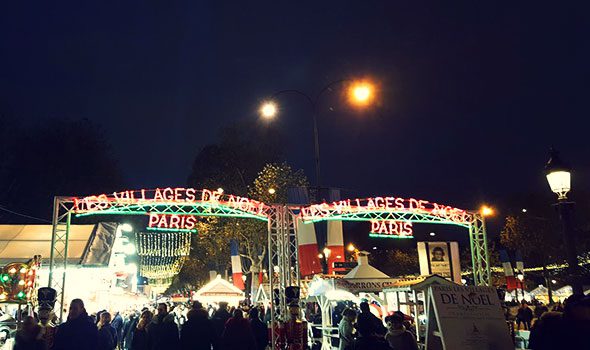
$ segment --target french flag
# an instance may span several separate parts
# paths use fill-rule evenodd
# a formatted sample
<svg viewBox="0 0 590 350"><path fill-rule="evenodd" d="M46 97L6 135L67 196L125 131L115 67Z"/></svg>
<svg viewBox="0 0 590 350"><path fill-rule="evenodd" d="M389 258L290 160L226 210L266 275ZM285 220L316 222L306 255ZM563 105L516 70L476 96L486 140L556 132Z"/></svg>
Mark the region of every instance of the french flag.
<svg viewBox="0 0 590 350"><path fill-rule="evenodd" d="M510 291L517 289L518 284L512 266L508 253L504 250L500 250L499 252L506 280L507 290Z"/></svg>
<svg viewBox="0 0 590 350"><path fill-rule="evenodd" d="M299 263L300 272L301 276L308 276L323 272L322 271L322 267L318 258L318 246L316 237L315 228L313 223L303 223L301 219L298 217L296 221L297 229Z"/></svg>
<svg viewBox="0 0 590 350"><path fill-rule="evenodd" d="M241 259L239 253L239 248L237 240L232 239L230 242L231 261L232 269L232 278L234 286L242 290L245 290L244 282L242 278L242 272Z"/></svg>

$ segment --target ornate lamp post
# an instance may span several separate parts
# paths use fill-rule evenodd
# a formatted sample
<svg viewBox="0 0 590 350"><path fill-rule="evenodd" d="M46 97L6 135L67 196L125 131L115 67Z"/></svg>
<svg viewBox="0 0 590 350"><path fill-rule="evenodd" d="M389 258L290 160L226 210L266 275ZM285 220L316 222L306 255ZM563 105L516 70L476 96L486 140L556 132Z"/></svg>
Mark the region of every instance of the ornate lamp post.
<svg viewBox="0 0 590 350"><path fill-rule="evenodd" d="M565 164L559 156L559 152L551 148L550 153L550 158L545 167L545 171L548 183L551 189L558 197L558 201L554 204L557 209L561 224L563 238L566 250L569 276L568 280L571 284L574 295L578 295L583 294L582 285L580 279L580 271L575 242L575 232L573 228L572 217L572 212L574 203L568 200L567 195L571 188L571 174L570 167Z"/></svg>

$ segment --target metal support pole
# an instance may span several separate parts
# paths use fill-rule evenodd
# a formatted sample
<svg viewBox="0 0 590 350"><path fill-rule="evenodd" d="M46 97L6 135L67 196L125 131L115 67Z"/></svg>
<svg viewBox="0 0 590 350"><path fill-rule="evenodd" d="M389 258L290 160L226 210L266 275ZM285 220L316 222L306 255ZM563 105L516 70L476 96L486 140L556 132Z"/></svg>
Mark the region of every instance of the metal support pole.
<svg viewBox="0 0 590 350"><path fill-rule="evenodd" d="M54 197L54 206L52 226L52 236L50 256L48 286L56 290L56 296L57 300L55 308L60 310L55 312L61 322L63 318L64 286L66 281L67 259L70 227L71 221L71 214L73 210L73 199L66 197ZM56 273L61 273L61 276L56 276Z"/></svg>
<svg viewBox="0 0 590 350"><path fill-rule="evenodd" d="M480 213L472 213L472 219L469 228L470 245L472 258L472 265L475 285L482 285L491 286L491 273L489 263L489 258L487 241L487 237L484 218Z"/></svg>
<svg viewBox="0 0 590 350"><path fill-rule="evenodd" d="M575 233L573 226L571 214L574 203L566 200L561 200L556 204L562 227L562 233L567 255L568 269L569 274L568 278L574 295L583 295L583 288L580 279L581 276L575 243Z"/></svg>

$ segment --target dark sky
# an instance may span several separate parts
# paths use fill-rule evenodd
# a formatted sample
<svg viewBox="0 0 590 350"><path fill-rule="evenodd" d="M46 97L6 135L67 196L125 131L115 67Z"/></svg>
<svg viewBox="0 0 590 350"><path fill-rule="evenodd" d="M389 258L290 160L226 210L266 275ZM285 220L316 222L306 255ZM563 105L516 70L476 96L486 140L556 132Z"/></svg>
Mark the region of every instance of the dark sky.
<svg viewBox="0 0 590 350"><path fill-rule="evenodd" d="M279 89L298 89L314 94L333 79L369 76L380 84L379 105L367 113L349 112L337 90L325 96L319 106L323 183L357 191L362 195L374 194L412 196L471 209L483 201L494 203L517 192L548 191L541 171L552 144L576 167L574 187L590 189L590 148L588 140L590 50L589 9L565 3L487 4L471 1L416 5L414 1L322 1L306 2L211 1L207 4L196 1L85 1L58 2L14 1L0 6L0 113L30 121L52 117L88 118L104 127L129 184L134 188L184 185L194 156L203 145L214 142L219 128L236 120L257 121L258 102ZM287 159L313 178L311 125L306 102L291 95L282 99L281 127L285 134Z"/></svg>

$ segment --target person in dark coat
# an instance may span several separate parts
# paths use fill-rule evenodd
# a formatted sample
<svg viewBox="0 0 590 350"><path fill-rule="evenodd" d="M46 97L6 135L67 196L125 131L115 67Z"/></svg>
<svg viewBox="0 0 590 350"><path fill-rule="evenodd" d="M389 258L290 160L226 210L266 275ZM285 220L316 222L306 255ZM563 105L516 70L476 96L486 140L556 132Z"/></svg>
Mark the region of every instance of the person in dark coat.
<svg viewBox="0 0 590 350"><path fill-rule="evenodd" d="M144 310L139 319L135 328L130 331L133 333L132 340L130 346L130 350L150 350L150 346L149 337L147 331L147 326L152 322L153 314L148 310Z"/></svg>
<svg viewBox="0 0 590 350"><path fill-rule="evenodd" d="M180 349L185 350L210 350L212 346L216 347L217 343L216 335L212 323L208 318L207 311L201 308L196 308L189 311L187 315L187 322L182 326L180 338Z"/></svg>
<svg viewBox="0 0 590 350"><path fill-rule="evenodd" d="M111 320L111 316L109 312L105 312L101 314L101 316L98 325L98 341L97 350L114 350L117 346L118 342L117 331L112 325Z"/></svg>
<svg viewBox="0 0 590 350"><path fill-rule="evenodd" d="M119 344L118 344L119 346L122 342L123 336L123 330L124 322L123 318L120 314L119 312L116 312L114 317L112 319L111 325L116 331Z"/></svg>
<svg viewBox="0 0 590 350"><path fill-rule="evenodd" d="M123 328L122 332L121 347L123 350L127 350L131 349L132 340L133 340L134 331L137 326L138 320L139 318L135 312L132 312L129 316L125 322Z"/></svg>
<svg viewBox="0 0 590 350"><path fill-rule="evenodd" d="M217 337L220 338L224 330L225 325L231 316L227 309L228 304L225 302L220 302L219 307L213 314L211 318Z"/></svg>
<svg viewBox="0 0 590 350"><path fill-rule="evenodd" d="M388 326L388 331L385 336L385 340L388 342L389 346L396 350L419 350L417 343L416 338L414 334L408 330L404 324L404 316L399 314L393 314L392 316L388 316L385 320Z"/></svg>
<svg viewBox="0 0 590 350"><path fill-rule="evenodd" d="M88 315L84 307L84 302L80 299L73 299L70 305L67 321L59 326L55 338L54 350L96 350L98 337L98 331L96 326Z"/></svg>
<svg viewBox="0 0 590 350"><path fill-rule="evenodd" d="M29 316L25 316L23 320L22 327L16 334L14 347L12 348L15 350L47 350L47 345L41 336L41 326L38 325L33 317Z"/></svg>
<svg viewBox="0 0 590 350"><path fill-rule="evenodd" d="M222 350L256 350L256 342L249 322L243 316L243 312L240 308L236 308L233 313L233 317L228 320L222 335Z"/></svg>
<svg viewBox="0 0 590 350"><path fill-rule="evenodd" d="M361 302L359 306L361 311L357 318L357 327L363 327L369 331L370 333L382 336L386 334L387 330L380 319L371 313L369 305L366 301Z"/></svg>
<svg viewBox="0 0 590 350"><path fill-rule="evenodd" d="M355 339L349 346L344 349L348 350L392 350L387 341L383 337L376 334L374 330L375 327L368 322L364 322L362 323L357 323L357 331L360 336Z"/></svg>
<svg viewBox="0 0 590 350"><path fill-rule="evenodd" d="M256 341L256 348L260 350L264 350L267 346L269 341L268 336L268 329L265 323L261 321L258 308L255 307L250 310L249 315L249 320L252 331Z"/></svg>
<svg viewBox="0 0 590 350"><path fill-rule="evenodd" d="M151 323L148 325L147 329L150 345L150 350L159 350L176 349L179 344L179 335L178 328L175 322L174 314L168 313L168 306L164 303L158 304L157 315L153 318Z"/></svg>
<svg viewBox="0 0 590 350"><path fill-rule="evenodd" d="M526 330L530 330L531 322L533 318L533 314L532 310L528 307L527 303L523 300L520 306L517 311L516 321L517 323L517 330L520 329L520 324L523 323L524 325L524 329Z"/></svg>

